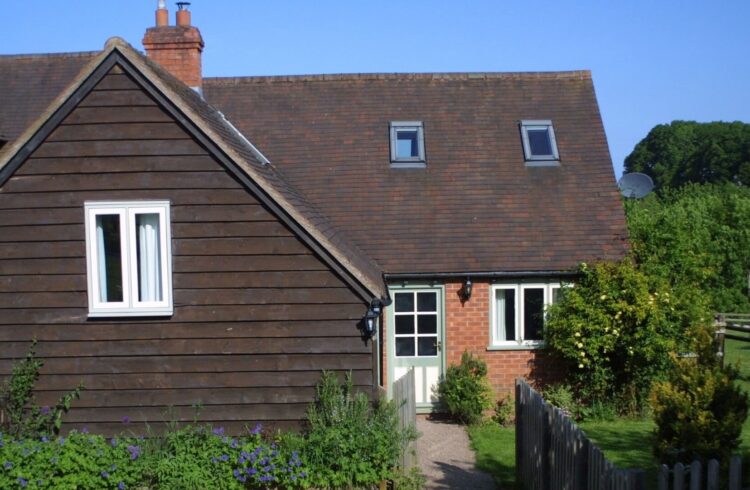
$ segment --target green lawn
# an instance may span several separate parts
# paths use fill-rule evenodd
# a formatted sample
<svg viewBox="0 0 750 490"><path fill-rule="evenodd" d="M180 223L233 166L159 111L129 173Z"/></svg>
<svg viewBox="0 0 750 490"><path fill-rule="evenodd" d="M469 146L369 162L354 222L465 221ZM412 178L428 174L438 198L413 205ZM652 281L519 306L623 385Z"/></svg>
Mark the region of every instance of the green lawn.
<svg viewBox="0 0 750 490"><path fill-rule="evenodd" d="M647 470L648 480L654 483L656 464L651 453L651 434L655 425L648 419L619 419L612 421L591 421L578 424L586 433L604 452L608 459L621 468L642 468ZM515 431L513 427L501 428L495 425L490 424L469 428L468 430L477 459L477 468L492 474L502 489L513 488L515 472ZM740 375L738 382L746 392L750 392L750 344L733 340L726 340L726 363L738 364ZM740 452L746 454L750 453L750 416L743 426L740 448Z"/></svg>

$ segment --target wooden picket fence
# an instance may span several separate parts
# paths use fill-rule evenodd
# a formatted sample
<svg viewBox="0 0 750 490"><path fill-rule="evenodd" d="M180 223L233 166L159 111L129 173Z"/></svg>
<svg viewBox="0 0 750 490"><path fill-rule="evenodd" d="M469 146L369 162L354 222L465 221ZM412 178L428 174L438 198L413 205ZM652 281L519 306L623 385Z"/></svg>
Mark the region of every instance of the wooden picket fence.
<svg viewBox="0 0 750 490"><path fill-rule="evenodd" d="M396 403L398 407L398 411L400 428L404 429L410 426L416 428L416 413L415 378L414 369L410 369L406 374L393 383L393 399ZM416 457L415 444L412 440L412 443L402 451L401 460L401 467L407 472L416 465Z"/></svg>
<svg viewBox="0 0 750 490"><path fill-rule="evenodd" d="M546 403L541 395L533 389L523 380L516 381L516 481L523 488L529 490L645 490L645 471L638 469L619 469L606 459L601 450L592 443L581 429L577 427L569 417L559 409Z"/></svg>
<svg viewBox="0 0 750 490"><path fill-rule="evenodd" d="M689 465L676 464L671 471L667 465L660 465L657 476L658 490L717 490L721 489L736 490L742 490L742 459L739 455L730 458L727 483L723 485L720 476L720 463L716 460L709 460L704 475L703 466L700 462L696 461Z"/></svg>

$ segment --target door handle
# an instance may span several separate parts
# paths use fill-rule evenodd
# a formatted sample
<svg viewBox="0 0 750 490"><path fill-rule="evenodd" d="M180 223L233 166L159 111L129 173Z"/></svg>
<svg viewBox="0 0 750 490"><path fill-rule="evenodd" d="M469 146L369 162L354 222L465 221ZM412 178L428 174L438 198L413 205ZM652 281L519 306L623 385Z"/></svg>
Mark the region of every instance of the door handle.
<svg viewBox="0 0 750 490"><path fill-rule="evenodd" d="M442 351L442 343L441 341L437 341L437 351L440 352Z"/></svg>

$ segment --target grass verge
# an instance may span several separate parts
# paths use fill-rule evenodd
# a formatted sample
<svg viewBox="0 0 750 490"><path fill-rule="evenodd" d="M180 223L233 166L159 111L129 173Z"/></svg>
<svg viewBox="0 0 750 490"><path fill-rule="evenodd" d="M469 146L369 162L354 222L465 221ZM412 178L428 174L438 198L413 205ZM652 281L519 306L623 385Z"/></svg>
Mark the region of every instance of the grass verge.
<svg viewBox="0 0 750 490"><path fill-rule="evenodd" d="M515 488L515 427L501 427L493 422L479 425L472 426L467 429L476 457L476 467L485 472L492 475L497 485L505 490Z"/></svg>

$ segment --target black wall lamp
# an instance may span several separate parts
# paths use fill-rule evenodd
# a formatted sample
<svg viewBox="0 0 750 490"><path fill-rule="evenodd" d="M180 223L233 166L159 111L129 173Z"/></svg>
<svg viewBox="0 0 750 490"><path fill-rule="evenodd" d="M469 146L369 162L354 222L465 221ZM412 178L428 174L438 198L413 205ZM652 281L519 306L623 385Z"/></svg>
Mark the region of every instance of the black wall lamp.
<svg viewBox="0 0 750 490"><path fill-rule="evenodd" d="M465 302L469 300L471 296L473 284L470 278L466 278L462 287L460 291L460 295L463 302Z"/></svg>
<svg viewBox="0 0 750 490"><path fill-rule="evenodd" d="M374 300L371 304L364 318L364 333L371 337L375 333L377 325L377 321L380 316L382 312L382 303L378 300Z"/></svg>

